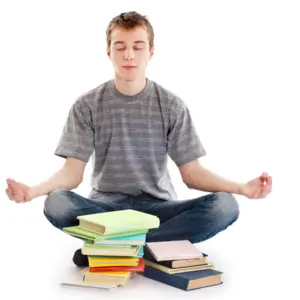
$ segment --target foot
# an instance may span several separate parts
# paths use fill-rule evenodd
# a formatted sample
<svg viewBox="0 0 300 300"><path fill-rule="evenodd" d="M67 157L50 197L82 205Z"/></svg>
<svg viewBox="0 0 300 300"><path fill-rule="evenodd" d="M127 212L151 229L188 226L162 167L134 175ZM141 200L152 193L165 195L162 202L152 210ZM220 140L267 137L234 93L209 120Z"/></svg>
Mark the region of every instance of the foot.
<svg viewBox="0 0 300 300"><path fill-rule="evenodd" d="M88 258L87 256L82 254L81 251L81 249L77 249L79 250L76 250L74 254L73 259L74 264L78 266L79 267L87 267L89 266L88 262Z"/></svg>

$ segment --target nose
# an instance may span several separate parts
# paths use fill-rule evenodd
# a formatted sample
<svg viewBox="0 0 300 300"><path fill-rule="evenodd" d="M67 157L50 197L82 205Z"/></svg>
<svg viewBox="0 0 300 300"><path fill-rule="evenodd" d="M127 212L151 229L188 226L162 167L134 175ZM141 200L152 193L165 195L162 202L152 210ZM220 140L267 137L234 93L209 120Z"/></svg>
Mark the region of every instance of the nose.
<svg viewBox="0 0 300 300"><path fill-rule="evenodd" d="M124 54L124 59L126 60L130 60L134 59L135 54L133 50L131 49L127 49Z"/></svg>

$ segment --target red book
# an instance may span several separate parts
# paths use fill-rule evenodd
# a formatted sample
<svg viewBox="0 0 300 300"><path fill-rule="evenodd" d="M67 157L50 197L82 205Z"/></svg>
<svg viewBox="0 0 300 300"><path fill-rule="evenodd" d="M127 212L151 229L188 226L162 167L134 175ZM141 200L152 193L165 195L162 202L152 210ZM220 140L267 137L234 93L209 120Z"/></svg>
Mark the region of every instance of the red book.
<svg viewBox="0 0 300 300"><path fill-rule="evenodd" d="M91 272L97 273L98 272L144 272L145 264L144 266L144 261L141 257L141 259L139 259L139 262L137 266L116 266L98 267L90 267L89 270Z"/></svg>

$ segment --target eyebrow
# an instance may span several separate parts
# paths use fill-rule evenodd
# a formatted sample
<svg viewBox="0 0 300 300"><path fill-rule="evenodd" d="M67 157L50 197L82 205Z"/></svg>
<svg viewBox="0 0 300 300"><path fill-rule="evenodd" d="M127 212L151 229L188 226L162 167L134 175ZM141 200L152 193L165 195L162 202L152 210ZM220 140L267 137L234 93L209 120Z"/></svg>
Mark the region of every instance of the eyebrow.
<svg viewBox="0 0 300 300"><path fill-rule="evenodd" d="M146 42L142 40L138 40L133 42L136 44L140 44L141 43L145 44ZM125 42L123 41L116 41L113 43L114 45L119 44L125 44Z"/></svg>

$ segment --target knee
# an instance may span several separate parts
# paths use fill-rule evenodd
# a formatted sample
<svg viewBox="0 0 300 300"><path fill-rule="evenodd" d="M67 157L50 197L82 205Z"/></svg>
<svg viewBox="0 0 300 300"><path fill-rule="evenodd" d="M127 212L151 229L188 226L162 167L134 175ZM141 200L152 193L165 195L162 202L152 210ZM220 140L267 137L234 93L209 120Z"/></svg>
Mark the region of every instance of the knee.
<svg viewBox="0 0 300 300"><path fill-rule="evenodd" d="M234 222L238 219L240 212L238 203L236 199L231 193L225 192L218 192L216 193L215 194L215 203L214 207L216 211L216 213L219 217L219 219L224 220L224 222L228 223L230 224Z"/></svg>
<svg viewBox="0 0 300 300"><path fill-rule="evenodd" d="M67 217L72 209L72 197L71 199L72 192L68 190L62 190L58 189L53 191L46 197L44 205L44 214L52 219L63 219Z"/></svg>

